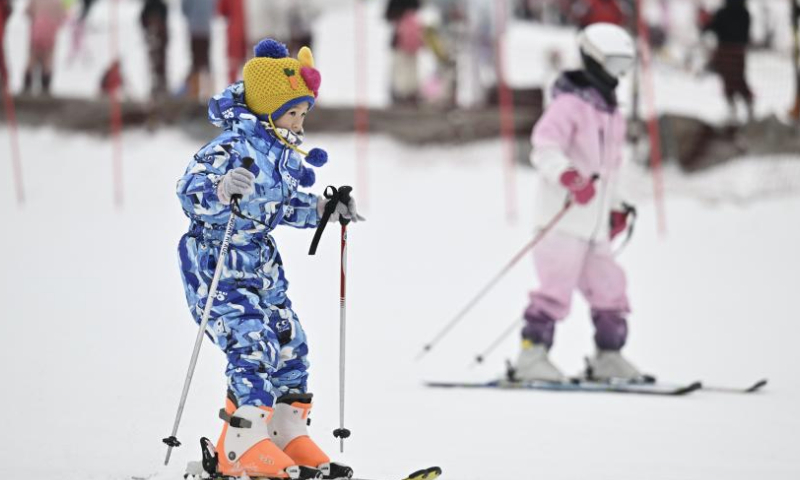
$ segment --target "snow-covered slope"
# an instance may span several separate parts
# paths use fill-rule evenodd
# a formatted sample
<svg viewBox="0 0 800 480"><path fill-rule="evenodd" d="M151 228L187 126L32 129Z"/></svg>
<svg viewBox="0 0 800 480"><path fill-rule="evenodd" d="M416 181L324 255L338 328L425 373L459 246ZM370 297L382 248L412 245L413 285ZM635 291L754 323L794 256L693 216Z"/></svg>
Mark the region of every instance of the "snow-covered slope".
<svg viewBox="0 0 800 480"><path fill-rule="evenodd" d="M370 140L370 192L356 190L369 221L351 228L349 258L347 425L353 432L341 457L364 478L395 479L417 468L438 463L452 480L496 478L547 479L796 479L800 473L796 448L800 440L800 361L796 297L800 280L800 236L797 163L752 158L705 173L701 183L667 171L667 236L658 238L648 176L632 171L641 213L635 239L619 258L628 271L633 308L629 355L640 367L665 379L741 385L766 375L772 383L762 394L747 396L699 393L686 398L643 398L613 395L429 390L420 386L424 379L484 379L500 373L504 359L516 355L516 340L510 337L480 370L467 369L470 360L518 316L535 281L530 261L521 262L436 350L420 363L412 361L418 350L529 238L534 172L519 171L520 220L514 226L505 223L500 142L420 149L378 137ZM224 358L210 342L204 345L178 438L185 442L165 468L162 438L170 433L196 329L187 312L177 269L176 244L187 223L172 191L190 156L200 145L176 131L127 132L124 137L125 204L119 211L112 206L110 142L80 135L26 129L21 132L27 204L16 206L9 161L0 162L0 214L5 226L0 241L0 340L0 477L11 479L107 480L135 478L178 479L187 461L198 458L197 438L218 435L217 411L225 397ZM313 434L332 454L338 446L330 432L338 425L338 245L333 232L327 232L317 257L306 256L311 231L283 230L276 234L292 285L289 292L311 339L312 389L316 394ZM576 372L591 349L591 330L586 305L577 297L572 316L559 327L553 358L567 371ZM310 144L328 148L332 162L318 172L319 187L355 181L353 136L319 137L309 133ZM767 198L742 179L760 177L786 186ZM0 151L7 151L8 130L1 129Z"/></svg>

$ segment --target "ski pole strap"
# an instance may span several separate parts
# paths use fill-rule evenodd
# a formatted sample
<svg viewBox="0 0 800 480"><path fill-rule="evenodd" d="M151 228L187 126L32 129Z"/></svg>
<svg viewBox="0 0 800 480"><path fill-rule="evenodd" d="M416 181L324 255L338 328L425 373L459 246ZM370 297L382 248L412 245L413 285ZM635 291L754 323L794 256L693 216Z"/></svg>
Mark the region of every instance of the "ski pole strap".
<svg viewBox="0 0 800 480"><path fill-rule="evenodd" d="M353 188L349 186L343 186L339 188L332 186L327 186L323 194L327 201L323 213L316 230L309 250L309 255L314 255L323 232L331 216L334 212L338 203L341 202L347 205L350 200L350 194ZM339 220L342 225L347 225L350 221L340 216Z"/></svg>
<svg viewBox="0 0 800 480"><path fill-rule="evenodd" d="M241 210L239 204L242 199L242 196L238 194L232 196L230 206L232 213L241 218L247 220L269 227L269 225L257 219L244 214ZM242 166L249 171L255 160L251 157L245 157L242 161Z"/></svg>
<svg viewBox="0 0 800 480"><path fill-rule="evenodd" d="M636 208L632 205L623 202L623 206L626 216L630 218L628 230L627 234L626 243L632 236L637 218L637 212Z"/></svg>
<svg viewBox="0 0 800 480"><path fill-rule="evenodd" d="M626 220L628 221L628 226L625 238L623 240L620 245L613 254L615 256L619 255L627 246L631 239L633 234L635 225L637 218L637 212L636 208L632 205L623 202L622 206L626 216Z"/></svg>

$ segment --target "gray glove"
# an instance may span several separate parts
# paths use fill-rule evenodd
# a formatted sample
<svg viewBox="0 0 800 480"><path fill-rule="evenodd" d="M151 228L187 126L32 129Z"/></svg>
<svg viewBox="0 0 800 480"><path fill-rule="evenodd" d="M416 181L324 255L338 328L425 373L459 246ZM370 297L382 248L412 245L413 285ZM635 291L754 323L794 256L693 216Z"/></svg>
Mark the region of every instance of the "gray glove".
<svg viewBox="0 0 800 480"><path fill-rule="evenodd" d="M217 194L221 202L226 205L230 203L233 196L238 195L245 197L253 193L255 189L254 188L255 175L245 168L239 167L226 173L222 178L217 187Z"/></svg>
<svg viewBox="0 0 800 480"><path fill-rule="evenodd" d="M353 222L363 221L367 219L358 214L355 200L352 196L349 202L346 206L343 202L338 202L335 209L329 218L328 222L338 222L340 217L347 219ZM318 197L317 211L320 218L322 217L328 199L322 196Z"/></svg>

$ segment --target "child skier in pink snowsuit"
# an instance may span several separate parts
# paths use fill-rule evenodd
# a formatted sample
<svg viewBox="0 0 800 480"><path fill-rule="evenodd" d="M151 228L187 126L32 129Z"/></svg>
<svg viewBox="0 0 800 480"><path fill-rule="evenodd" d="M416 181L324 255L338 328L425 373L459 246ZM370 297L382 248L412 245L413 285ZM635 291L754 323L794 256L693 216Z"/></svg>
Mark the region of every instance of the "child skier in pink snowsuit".
<svg viewBox="0 0 800 480"><path fill-rule="evenodd" d="M66 9L60 0L31 0L27 12L31 22L30 31L30 53L24 79L24 90L29 93L31 91L35 72L37 68L41 81L41 92L49 95L52 76L53 56L57 32L66 19L67 14Z"/></svg>
<svg viewBox="0 0 800 480"><path fill-rule="evenodd" d="M514 373L519 380L563 381L566 377L548 360L547 353L553 343L555 324L569 314L573 290L579 290L591 306L598 354L591 360L591 376L600 379L616 378L635 379L641 374L619 354L627 338L626 316L630 311L626 290L625 274L613 256L609 241L624 229L628 208L617 195L618 176L622 164L626 125L617 104L615 92L619 77L632 65L634 57L633 42L624 30L614 25L601 23L585 28L579 39L585 69L562 74L553 87L553 99L534 129L532 135L533 151L531 159L540 174L537 220L539 229L547 224L564 208L567 198L571 199L571 207L534 249L534 259L540 287L530 293L530 302L524 314L526 324L522 331L523 345Z"/></svg>

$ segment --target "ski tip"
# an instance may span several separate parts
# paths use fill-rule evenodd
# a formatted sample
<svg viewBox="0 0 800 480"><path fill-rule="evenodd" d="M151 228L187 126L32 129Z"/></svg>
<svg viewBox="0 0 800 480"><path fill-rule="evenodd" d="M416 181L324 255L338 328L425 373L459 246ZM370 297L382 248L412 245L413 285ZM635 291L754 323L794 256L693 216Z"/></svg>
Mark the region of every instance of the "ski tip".
<svg viewBox="0 0 800 480"><path fill-rule="evenodd" d="M761 379L750 387L745 390L746 393L750 393L755 392L759 390L763 387L767 385L768 381L767 379Z"/></svg>
<svg viewBox="0 0 800 480"><path fill-rule="evenodd" d="M684 387L678 389L673 392L674 395L683 395L699 390L703 388L702 382L696 381Z"/></svg>
<svg viewBox="0 0 800 480"><path fill-rule="evenodd" d="M402 480L433 480L439 477L442 473L442 469L437 466L426 468L414 472Z"/></svg>
<svg viewBox="0 0 800 480"><path fill-rule="evenodd" d="M427 387L438 388L451 388L455 386L455 384L448 383L444 382L430 381L425 381L423 385Z"/></svg>

